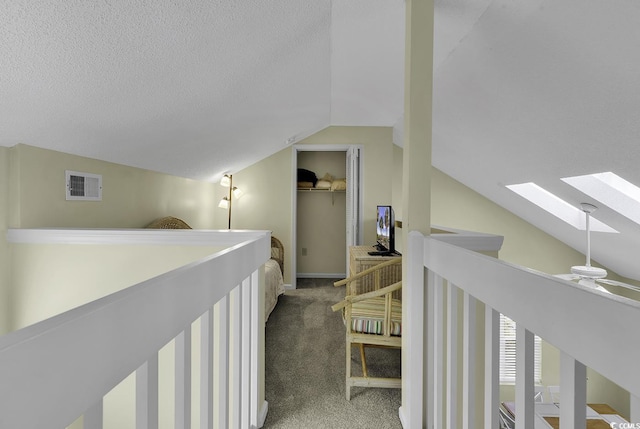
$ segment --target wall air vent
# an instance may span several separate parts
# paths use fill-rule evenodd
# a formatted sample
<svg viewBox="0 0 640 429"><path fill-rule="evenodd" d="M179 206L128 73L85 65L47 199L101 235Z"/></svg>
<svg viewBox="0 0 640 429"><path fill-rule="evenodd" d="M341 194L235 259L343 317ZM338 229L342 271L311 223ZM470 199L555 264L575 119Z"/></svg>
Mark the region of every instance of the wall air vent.
<svg viewBox="0 0 640 429"><path fill-rule="evenodd" d="M102 200L102 176L94 174L71 171L67 170L66 172L66 200L100 201Z"/></svg>

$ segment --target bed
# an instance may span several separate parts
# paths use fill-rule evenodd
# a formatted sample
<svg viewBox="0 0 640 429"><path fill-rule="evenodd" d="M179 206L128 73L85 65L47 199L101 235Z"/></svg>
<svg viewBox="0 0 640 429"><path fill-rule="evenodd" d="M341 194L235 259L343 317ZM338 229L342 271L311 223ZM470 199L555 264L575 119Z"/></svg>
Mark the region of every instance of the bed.
<svg viewBox="0 0 640 429"><path fill-rule="evenodd" d="M284 249L280 240L273 236L271 236L271 259L265 263L265 322L267 321L269 316L275 307L277 303L279 296L285 292L283 276L284 270Z"/></svg>
<svg viewBox="0 0 640 429"><path fill-rule="evenodd" d="M271 235L271 258L265 264L265 323L269 316L276 306L279 296L285 292L283 276L284 270L284 248L280 240ZM181 219L169 216L155 220L146 226L146 228L165 229L192 229L189 225Z"/></svg>

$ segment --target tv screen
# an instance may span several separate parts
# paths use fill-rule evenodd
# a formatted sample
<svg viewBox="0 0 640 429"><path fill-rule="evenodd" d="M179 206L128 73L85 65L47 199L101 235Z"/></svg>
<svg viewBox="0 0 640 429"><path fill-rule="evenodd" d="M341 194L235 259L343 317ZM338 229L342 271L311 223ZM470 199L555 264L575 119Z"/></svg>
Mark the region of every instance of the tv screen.
<svg viewBox="0 0 640 429"><path fill-rule="evenodd" d="M376 228L377 246L379 250L393 253L395 250L395 228L394 213L392 207L388 205L384 206L378 205L377 209Z"/></svg>

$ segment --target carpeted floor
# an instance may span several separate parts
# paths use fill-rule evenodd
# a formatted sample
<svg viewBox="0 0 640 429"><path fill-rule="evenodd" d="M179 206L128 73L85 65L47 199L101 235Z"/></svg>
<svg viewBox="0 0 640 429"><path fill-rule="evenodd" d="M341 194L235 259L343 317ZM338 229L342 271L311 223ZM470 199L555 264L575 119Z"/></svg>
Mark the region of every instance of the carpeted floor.
<svg viewBox="0 0 640 429"><path fill-rule="evenodd" d="M282 296L267 323L265 359L266 373L266 398L269 408L264 428L298 429L315 428L377 428L401 428L398 412L401 402L401 389L352 388L350 402L345 399L345 330L340 313L333 313L330 306L344 298L344 288L333 288L331 279L298 279L297 290L289 290ZM399 350L366 349L370 376L400 376L400 354ZM355 347L352 354L354 375L361 372L359 354Z"/></svg>

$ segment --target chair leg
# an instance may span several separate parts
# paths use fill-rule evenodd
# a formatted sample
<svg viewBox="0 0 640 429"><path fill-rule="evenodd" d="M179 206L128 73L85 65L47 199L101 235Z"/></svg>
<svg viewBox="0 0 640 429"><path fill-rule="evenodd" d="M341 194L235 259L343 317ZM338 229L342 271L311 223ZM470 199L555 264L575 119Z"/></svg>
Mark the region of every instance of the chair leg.
<svg viewBox="0 0 640 429"><path fill-rule="evenodd" d="M346 376L345 383L346 389L345 391L346 395L346 399L350 401L350 392L351 362L351 350L352 344L348 341L347 340L346 347Z"/></svg>
<svg viewBox="0 0 640 429"><path fill-rule="evenodd" d="M359 344L360 351L361 363L362 367L363 377L368 377L365 352L365 347L363 343Z"/></svg>

